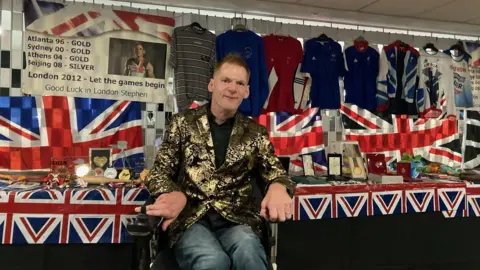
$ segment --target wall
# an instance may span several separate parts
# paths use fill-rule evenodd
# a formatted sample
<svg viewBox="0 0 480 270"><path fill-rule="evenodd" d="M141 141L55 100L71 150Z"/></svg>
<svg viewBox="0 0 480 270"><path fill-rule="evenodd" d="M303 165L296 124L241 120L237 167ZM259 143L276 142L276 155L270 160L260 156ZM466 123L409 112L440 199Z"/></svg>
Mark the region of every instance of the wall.
<svg viewBox="0 0 480 270"><path fill-rule="evenodd" d="M248 28L260 34L274 33L293 36L298 38L302 41L324 33L343 44L349 44L357 37L362 35L373 45L383 46L399 39L418 48L429 42L435 43L438 48L449 48L461 36L419 32L415 32L415 35L407 35L413 31L394 29L386 29L381 26L375 27L366 27L351 25L346 25L269 17L261 17L244 14L225 12L221 13L195 9L185 9L155 5L143 5L137 3L107 1L114 4L121 5L113 8L164 16L174 16L176 20L176 26L186 25L196 21L218 35L231 28L231 16L244 17ZM0 17L2 33L0 36L1 46L0 96L18 96L22 95L21 91L22 75L21 71L25 66L26 59L23 58L24 42L24 27L22 9L23 0L1 0L1 13ZM164 104L143 103L142 107L144 130L144 140L146 156L153 157L155 152L155 140L163 134L165 124L171 116L173 109L172 98ZM342 126L337 113L328 112L333 118L324 118L325 141L338 140L342 135ZM72 4L81 5L90 5L96 8L104 8L103 4L67 1ZM150 111L155 113L155 125L148 125L146 116ZM465 39L478 39L475 37L465 37ZM108 2L104 0L95 0L97 2Z"/></svg>

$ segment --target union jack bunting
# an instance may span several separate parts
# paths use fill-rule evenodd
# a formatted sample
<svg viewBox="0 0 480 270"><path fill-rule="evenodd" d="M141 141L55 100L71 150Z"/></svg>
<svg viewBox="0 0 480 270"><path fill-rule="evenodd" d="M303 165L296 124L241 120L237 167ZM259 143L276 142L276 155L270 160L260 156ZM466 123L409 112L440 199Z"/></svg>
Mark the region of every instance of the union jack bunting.
<svg viewBox="0 0 480 270"><path fill-rule="evenodd" d="M131 241L125 226L136 217L134 210L137 205L142 205L149 195L147 189L82 189L54 190L16 191L0 191L0 244L44 244L99 243L123 243Z"/></svg>
<svg viewBox="0 0 480 270"><path fill-rule="evenodd" d="M446 165L454 167L460 166L462 159L459 136L455 119L415 119L401 115L392 115L382 118L374 114L367 110L361 109L354 105L342 105L341 110L344 126L345 135L347 140L358 141L361 151L365 153L384 153L388 163L401 159L402 154L406 153L410 155L419 155L433 162L439 162Z"/></svg>
<svg viewBox="0 0 480 270"><path fill-rule="evenodd" d="M107 148L122 140L127 141L127 148L124 153L132 166L143 158L143 149L141 121L141 108L139 102L47 96L49 97L0 97L0 157L0 170L37 170L50 168L52 158L76 157L83 158L88 163L89 148ZM121 157L118 149L114 149L112 159L116 160Z"/></svg>
<svg viewBox="0 0 480 270"><path fill-rule="evenodd" d="M463 183L452 182L450 183L416 183L369 185L364 184L350 185L305 185L297 186L294 201L294 211L293 220L300 220L343 218L366 216L376 216L409 213L419 213L440 211L447 217L464 216L469 215L480 216L479 200L480 188L474 188Z"/></svg>

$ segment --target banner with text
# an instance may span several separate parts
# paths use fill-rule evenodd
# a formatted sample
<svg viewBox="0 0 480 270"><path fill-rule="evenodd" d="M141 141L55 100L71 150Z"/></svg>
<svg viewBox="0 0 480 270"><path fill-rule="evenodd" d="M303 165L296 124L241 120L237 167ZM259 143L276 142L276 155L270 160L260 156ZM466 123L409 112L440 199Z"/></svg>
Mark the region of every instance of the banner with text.
<svg viewBox="0 0 480 270"><path fill-rule="evenodd" d="M472 82L472 90L473 106L477 108L480 108L480 67L470 67L470 71Z"/></svg>
<svg viewBox="0 0 480 270"><path fill-rule="evenodd" d="M23 93L35 95L50 95L67 96L164 103L167 97L166 80L168 76L168 59L170 48L169 44L174 24L173 18L116 10L109 8L94 8L80 3L64 4L31 0L25 4L27 67L23 88Z"/></svg>

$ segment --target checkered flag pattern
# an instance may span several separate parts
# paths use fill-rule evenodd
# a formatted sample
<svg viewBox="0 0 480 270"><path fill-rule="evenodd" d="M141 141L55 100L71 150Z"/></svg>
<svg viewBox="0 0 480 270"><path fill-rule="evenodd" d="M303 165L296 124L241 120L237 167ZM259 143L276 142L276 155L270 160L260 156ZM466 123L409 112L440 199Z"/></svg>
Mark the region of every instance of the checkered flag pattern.
<svg viewBox="0 0 480 270"><path fill-rule="evenodd" d="M23 10L23 1L11 0L2 0L1 4L0 23L1 21L0 48L0 96L22 96L21 86L22 84L22 69L24 69L26 65L23 49L24 34L23 29L24 29Z"/></svg>

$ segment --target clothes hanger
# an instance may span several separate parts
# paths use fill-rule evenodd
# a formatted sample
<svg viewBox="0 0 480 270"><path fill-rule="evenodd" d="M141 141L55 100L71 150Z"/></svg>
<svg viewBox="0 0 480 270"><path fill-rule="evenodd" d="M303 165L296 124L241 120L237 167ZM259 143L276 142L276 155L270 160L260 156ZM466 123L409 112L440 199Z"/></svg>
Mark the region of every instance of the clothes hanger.
<svg viewBox="0 0 480 270"><path fill-rule="evenodd" d="M356 49L362 51L364 50L369 46L369 42L362 36L358 36L354 41L354 45Z"/></svg>
<svg viewBox="0 0 480 270"><path fill-rule="evenodd" d="M328 41L330 39L326 34L322 33L321 35L317 37L317 40L320 41Z"/></svg>
<svg viewBox="0 0 480 270"><path fill-rule="evenodd" d="M400 47L404 48L408 48L410 46L404 42L400 40L397 40L398 44L399 42Z"/></svg>
<svg viewBox="0 0 480 270"><path fill-rule="evenodd" d="M207 29L203 27L197 22L194 22L190 24L191 29L192 28L195 28L199 30L204 31Z"/></svg>
<svg viewBox="0 0 480 270"><path fill-rule="evenodd" d="M428 53L430 52L428 51L431 51L435 53L438 53L439 50L437 49L433 43L427 43L423 48L424 51Z"/></svg>
<svg viewBox="0 0 480 270"><path fill-rule="evenodd" d="M366 40L363 36L359 36L353 41L362 42L366 42Z"/></svg>
<svg viewBox="0 0 480 270"><path fill-rule="evenodd" d="M458 53L458 55L453 53L451 54L455 56L455 57L459 57L465 55L466 53L463 47L460 43L457 43L453 45L449 48L449 51L453 51L453 52L457 51Z"/></svg>
<svg viewBox="0 0 480 270"><path fill-rule="evenodd" d="M233 27L233 31L240 32L246 32L250 30L244 25L242 24L238 24Z"/></svg>

